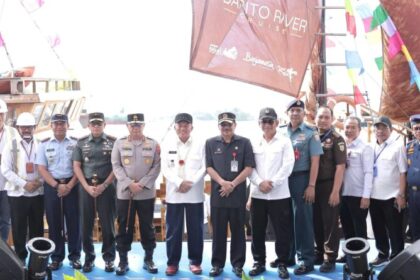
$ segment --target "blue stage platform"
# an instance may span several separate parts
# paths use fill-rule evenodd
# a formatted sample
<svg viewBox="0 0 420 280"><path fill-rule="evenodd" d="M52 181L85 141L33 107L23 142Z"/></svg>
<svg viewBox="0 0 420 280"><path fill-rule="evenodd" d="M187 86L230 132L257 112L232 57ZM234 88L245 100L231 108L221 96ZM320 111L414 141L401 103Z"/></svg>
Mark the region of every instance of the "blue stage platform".
<svg viewBox="0 0 420 280"><path fill-rule="evenodd" d="M101 244L95 244L96 258L95 262L96 266L92 272L84 274L89 280L110 279L125 280L164 279L211 279L208 275L211 265L210 261L211 257L211 241L204 242L204 253L202 266L203 270L203 274L199 276L193 275L188 268L187 245L184 241L183 248L183 252L179 271L177 275L171 277L165 276L166 262L166 248L164 242L158 242L154 256L154 260L159 269L159 273L154 275L148 273L142 269L143 257L143 250L140 243L133 243L132 250L129 254L129 262L130 270L125 276L118 276L114 273L108 273L104 272L104 264L100 252ZM343 280L342 264L337 264L336 271L328 274L318 272L319 266L315 266L315 271L304 276L293 276L293 268L289 268L290 275L290 279L309 280ZM274 260L275 256L273 242L267 242L267 271L262 275L253 279L279 279L275 269L269 267L268 262ZM223 273L215 279L226 280L230 279L235 280L239 279L231 271L232 268L229 261L229 246L227 252L227 261ZM74 275L73 269L68 266L68 260L65 260L63 267L59 270L53 272L53 280L62 280L64 274ZM251 269L253 262L251 251L251 243L247 241L247 257L244 269L246 273ZM377 253L374 245L374 241L370 239L370 251L368 254L368 260L373 260ZM115 264L117 265L119 260L117 256ZM379 272L378 270L374 278L375 280Z"/></svg>

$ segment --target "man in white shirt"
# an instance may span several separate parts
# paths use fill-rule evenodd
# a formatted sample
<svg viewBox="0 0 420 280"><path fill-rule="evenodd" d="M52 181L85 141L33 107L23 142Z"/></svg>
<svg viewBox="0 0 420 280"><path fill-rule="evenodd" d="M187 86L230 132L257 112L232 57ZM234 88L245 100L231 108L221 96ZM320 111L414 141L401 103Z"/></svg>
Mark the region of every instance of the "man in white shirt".
<svg viewBox="0 0 420 280"><path fill-rule="evenodd" d="M191 133L193 129L193 119L191 115L187 113L178 113L175 118L175 127L176 137L168 138L162 145L161 160L161 164L163 175L166 179L166 201L167 205L166 220L166 241L167 255L168 259L167 264L166 275L171 276L177 273L182 251L182 241L184 226L184 216L185 214L188 240L188 256L190 263L189 268L192 273L197 275L202 273L201 265L203 250L203 226L204 210L203 206L204 198L204 177L206 169L205 162L205 157L204 142L192 137Z"/></svg>
<svg viewBox="0 0 420 280"><path fill-rule="evenodd" d="M19 115L16 125L20 135L8 143L3 151L3 155L1 167L2 174L7 179L6 188L9 199L11 214L12 234L14 243L15 251L24 264L28 253L26 249L27 233L29 230L29 239L43 236L44 193L43 188L43 183L36 167L35 169L36 153L38 146L38 141L33 137L33 133L36 126L35 120L32 114L25 112Z"/></svg>
<svg viewBox="0 0 420 280"><path fill-rule="evenodd" d="M373 185L370 203L370 212L378 255L376 259L369 264L376 266L384 265L388 260L388 258L392 259L404 249L402 222L403 217L402 212L406 205L405 195L407 163L405 149L402 143L393 137L391 137L392 129L392 125L390 120L387 116L382 116L374 122L376 140L374 146ZM391 243L391 254L389 248Z"/></svg>
<svg viewBox="0 0 420 280"><path fill-rule="evenodd" d="M264 272L266 259L265 237L268 218L271 220L276 239L275 244L275 250L279 264L278 269L278 274L281 279L286 279L290 277L287 271L287 263L289 255L291 231L291 218L290 213L291 207L291 203L288 178L292 172L295 160L291 140L277 133L276 129L279 123L276 112L273 108L264 108L260 111L259 124L263 132L263 136L252 142L253 150L256 162L256 166L250 176L251 184L250 198L248 202L250 206L252 226L252 252L254 260L254 264L249 273L250 276L256 276Z"/></svg>
<svg viewBox="0 0 420 280"><path fill-rule="evenodd" d="M364 142L360 137L361 127L361 120L357 117L352 116L347 118L344 124L346 147L347 145L347 162L344 177L341 208L340 209L340 219L342 226L345 239L356 237L367 238L367 228L366 219L370 202L370 196L372 188L373 174L373 159L374 153L372 147ZM345 262L345 258L340 258L340 262Z"/></svg>
<svg viewBox="0 0 420 280"><path fill-rule="evenodd" d="M7 241L9 235L10 227L10 208L7 195L7 191L5 189L6 179L0 172L0 230L1 238L5 241ZM6 120L6 116L8 111L6 103L0 99L0 162L1 160L1 154L7 142L11 139L15 138L18 133L15 128L5 125Z"/></svg>

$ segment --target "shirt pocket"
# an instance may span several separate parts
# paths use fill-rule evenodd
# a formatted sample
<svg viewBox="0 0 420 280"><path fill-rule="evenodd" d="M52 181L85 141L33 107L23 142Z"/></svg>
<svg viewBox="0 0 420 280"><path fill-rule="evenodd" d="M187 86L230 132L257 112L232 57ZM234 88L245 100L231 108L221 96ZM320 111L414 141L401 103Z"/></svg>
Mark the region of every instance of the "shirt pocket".
<svg viewBox="0 0 420 280"><path fill-rule="evenodd" d="M198 155L191 155L188 160L189 162L189 167L193 170L198 170L202 167L203 163L203 159L200 155L196 154Z"/></svg>
<svg viewBox="0 0 420 280"><path fill-rule="evenodd" d="M122 150L121 153L122 163L125 165L130 165L132 163L133 151L133 150L129 149L131 150Z"/></svg>
<svg viewBox="0 0 420 280"><path fill-rule="evenodd" d="M361 152L359 152L351 151L347 156L347 161L349 162L350 166L354 167L358 167L362 166L362 156Z"/></svg>
<svg viewBox="0 0 420 280"><path fill-rule="evenodd" d="M48 164L48 165L52 165L55 161L55 160L57 153L54 149L53 151L47 151L46 153L46 157Z"/></svg>

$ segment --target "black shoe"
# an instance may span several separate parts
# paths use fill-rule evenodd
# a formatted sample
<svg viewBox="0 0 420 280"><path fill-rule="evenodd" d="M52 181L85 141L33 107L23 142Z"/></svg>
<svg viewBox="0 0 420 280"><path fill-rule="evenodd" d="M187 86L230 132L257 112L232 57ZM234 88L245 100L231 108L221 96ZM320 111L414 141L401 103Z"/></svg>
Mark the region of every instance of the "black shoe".
<svg viewBox="0 0 420 280"><path fill-rule="evenodd" d="M252 269L248 272L249 276L255 276L259 275L264 272L266 271L265 265L263 265L258 263L254 263Z"/></svg>
<svg viewBox="0 0 420 280"><path fill-rule="evenodd" d="M62 266L62 262L56 261L52 261L48 266L51 271L55 271L61 268Z"/></svg>
<svg viewBox="0 0 420 280"><path fill-rule="evenodd" d="M336 259L336 263L346 263L346 260L347 256L345 255L344 255L340 256L340 257Z"/></svg>
<svg viewBox="0 0 420 280"><path fill-rule="evenodd" d="M294 274L297 275L301 275L306 274L314 270L313 264L312 266L307 266L303 264L300 264L302 265L298 265L300 266L294 269Z"/></svg>
<svg viewBox="0 0 420 280"><path fill-rule="evenodd" d="M95 266L93 261L85 261L84 265L83 266L83 272L87 273L92 271L94 267Z"/></svg>
<svg viewBox="0 0 420 280"><path fill-rule="evenodd" d="M289 279L289 274L286 266L284 265L279 265L278 270L278 274L279 278L284 279Z"/></svg>
<svg viewBox="0 0 420 280"><path fill-rule="evenodd" d="M237 277L242 278L242 275L243 271L242 267L234 267L233 266L232 271Z"/></svg>
<svg viewBox="0 0 420 280"><path fill-rule="evenodd" d="M316 258L315 259L314 264L317 265L322 265L324 263L324 259L322 255L318 255L314 257Z"/></svg>
<svg viewBox="0 0 420 280"><path fill-rule="evenodd" d="M277 268L280 262L278 259L273 260L275 261L270 262L270 267L275 268Z"/></svg>
<svg viewBox="0 0 420 280"><path fill-rule="evenodd" d="M324 261L320 267L319 270L322 273L327 273L335 271L335 262L325 261Z"/></svg>
<svg viewBox="0 0 420 280"><path fill-rule="evenodd" d="M157 268L152 260L145 260L143 265L143 269L147 270L149 273L154 274L158 273L158 269Z"/></svg>
<svg viewBox="0 0 420 280"><path fill-rule="evenodd" d="M296 264L295 260L290 260L286 262L286 266L288 267L292 267L296 265Z"/></svg>
<svg viewBox="0 0 420 280"><path fill-rule="evenodd" d="M124 262L120 262L116 270L116 275L125 275L129 270L129 268L128 263Z"/></svg>
<svg viewBox="0 0 420 280"><path fill-rule="evenodd" d="M74 260L72 260L69 262L71 267L74 269L77 269L78 270L82 268L82 265L80 260L78 259Z"/></svg>
<svg viewBox="0 0 420 280"><path fill-rule="evenodd" d="M380 257L378 255L378 257L373 260L373 261L368 264L373 267L378 267L383 266L388 263L388 258Z"/></svg>
<svg viewBox="0 0 420 280"><path fill-rule="evenodd" d="M105 261L105 272L114 272L115 270L114 262L112 261Z"/></svg>
<svg viewBox="0 0 420 280"><path fill-rule="evenodd" d="M213 266L209 273L209 276L212 277L216 277L220 275L223 271L223 268L217 266Z"/></svg>

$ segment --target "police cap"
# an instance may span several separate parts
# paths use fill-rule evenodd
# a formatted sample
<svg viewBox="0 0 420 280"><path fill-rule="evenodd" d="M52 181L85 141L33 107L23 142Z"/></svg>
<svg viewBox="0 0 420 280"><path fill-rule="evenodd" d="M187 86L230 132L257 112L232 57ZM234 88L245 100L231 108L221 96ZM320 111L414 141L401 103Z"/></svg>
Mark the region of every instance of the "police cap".
<svg viewBox="0 0 420 280"><path fill-rule="evenodd" d="M54 114L51 119L51 123L60 122L68 122L68 119L67 115L63 114Z"/></svg>
<svg viewBox="0 0 420 280"><path fill-rule="evenodd" d="M127 123L132 124L137 123L141 124L144 123L144 114L140 113L135 113L131 114L128 114L127 117Z"/></svg>
<svg viewBox="0 0 420 280"><path fill-rule="evenodd" d="M230 112L225 112L218 115L218 123L220 124L224 122L233 123L235 122L236 118L235 114L234 114Z"/></svg>
<svg viewBox="0 0 420 280"><path fill-rule="evenodd" d="M191 115L187 113L178 113L175 117L175 123L183 122L192 123L193 121L193 119Z"/></svg>
<svg viewBox="0 0 420 280"><path fill-rule="evenodd" d="M288 104L286 108L286 111L288 111L293 107L298 107L304 109L305 107L304 102L298 99L295 99L288 103Z"/></svg>
<svg viewBox="0 0 420 280"><path fill-rule="evenodd" d="M410 121L412 124L416 124L420 123L420 114L415 114L417 115L413 115L410 117Z"/></svg>
<svg viewBox="0 0 420 280"><path fill-rule="evenodd" d="M104 122L104 114L100 112L93 112L88 115L89 122L96 122L94 121Z"/></svg>

